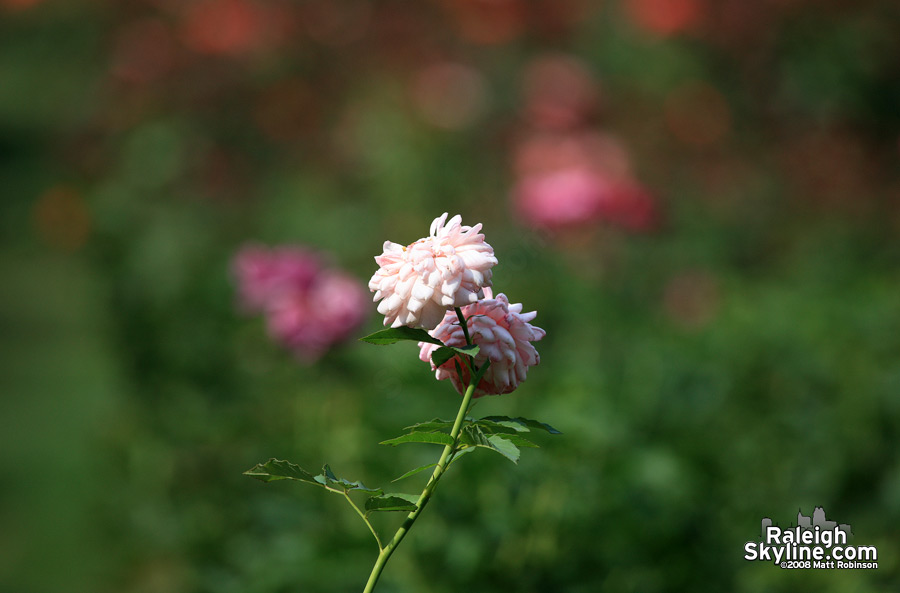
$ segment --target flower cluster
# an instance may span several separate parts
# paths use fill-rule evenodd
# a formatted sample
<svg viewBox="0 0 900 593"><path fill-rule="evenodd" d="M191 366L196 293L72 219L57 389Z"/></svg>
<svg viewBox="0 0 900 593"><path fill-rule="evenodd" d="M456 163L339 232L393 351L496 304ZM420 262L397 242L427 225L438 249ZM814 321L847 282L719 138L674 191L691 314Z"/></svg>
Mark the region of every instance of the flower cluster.
<svg viewBox="0 0 900 593"><path fill-rule="evenodd" d="M383 254L374 258L380 267L371 278L368 288L375 293L374 300L379 302L378 311L385 316L384 324L393 327L405 326L429 328L429 334L447 346L460 347L468 344L456 311L458 307L465 319L471 342L480 348L473 362L480 369L490 360L490 365L474 390L473 397L513 392L526 377L528 367L539 364L540 358L532 343L544 337L545 331L530 324L537 313L522 313L522 304L512 304L503 293L493 297L491 285L491 268L498 263L493 251L480 232L483 225L463 226L459 215L451 218L446 213L432 222L430 235L405 247L386 241ZM437 368L430 359L439 345L420 342L420 359L431 364L439 380L448 379L462 395L470 380L470 369L454 357Z"/></svg>
<svg viewBox="0 0 900 593"><path fill-rule="evenodd" d="M364 289L357 280L340 271L324 266L319 255L300 247L286 246L271 249L256 245L243 247L233 260L233 271L237 281L242 308L249 313L261 313L265 315L268 332L273 339L296 353L301 359L311 362L317 360L334 344L348 337L366 318L366 299Z"/></svg>

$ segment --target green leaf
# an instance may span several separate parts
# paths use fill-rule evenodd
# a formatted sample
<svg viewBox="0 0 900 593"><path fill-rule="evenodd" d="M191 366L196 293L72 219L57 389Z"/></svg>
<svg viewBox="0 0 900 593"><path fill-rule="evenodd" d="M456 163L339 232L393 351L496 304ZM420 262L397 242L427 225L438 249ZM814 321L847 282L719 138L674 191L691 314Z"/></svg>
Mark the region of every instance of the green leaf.
<svg viewBox="0 0 900 593"><path fill-rule="evenodd" d="M438 367L444 364L458 354L475 357L480 350L479 346L474 344L461 347L442 346L434 351L431 358L433 364Z"/></svg>
<svg viewBox="0 0 900 593"><path fill-rule="evenodd" d="M416 468L393 480L392 483L393 483L414 475L428 469L435 467L438 463L431 463ZM449 465L451 465L464 455L470 453L475 450L475 447L463 445L463 448L459 449L452 457ZM532 447L536 447L536 445L531 444Z"/></svg>
<svg viewBox="0 0 900 593"><path fill-rule="evenodd" d="M453 456L450 463L451 465L464 455L475 451L476 447L466 447L458 450Z"/></svg>
<svg viewBox="0 0 900 593"><path fill-rule="evenodd" d="M492 435L487 438L493 445L493 449L516 464L520 456L520 451L518 447L509 440L499 435Z"/></svg>
<svg viewBox="0 0 900 593"><path fill-rule="evenodd" d="M473 424L477 425L487 432L508 434L525 433L529 432L529 429L517 423L508 421L500 421L500 422L489 420L482 418L473 422Z"/></svg>
<svg viewBox="0 0 900 593"><path fill-rule="evenodd" d="M285 479L300 481L323 487L330 490L349 491L359 491L377 494L383 493L381 489L367 487L359 481L353 482L337 477L328 465L324 465L322 473L315 476L301 467L288 461L273 458L263 464L258 464L243 474L267 482Z"/></svg>
<svg viewBox="0 0 900 593"><path fill-rule="evenodd" d="M329 465L325 464L323 467L323 471L321 475L316 477L321 477L325 479L325 481L330 481L334 482L338 481L338 479L331 469Z"/></svg>
<svg viewBox="0 0 900 593"><path fill-rule="evenodd" d="M359 481L352 482L342 478L337 478L332 471L330 467L326 464L323 468L323 475L316 476L317 482L319 478L325 477L325 486L332 487L336 486L345 491L359 491L371 493L381 493L382 489L367 487Z"/></svg>
<svg viewBox="0 0 900 593"><path fill-rule="evenodd" d="M258 464L243 474L265 482L268 482L285 479L289 479L306 482L318 485L322 485L312 474L301 467L288 461L271 458L268 462Z"/></svg>
<svg viewBox="0 0 900 593"><path fill-rule="evenodd" d="M454 421L448 421L437 418L435 418L429 421L420 423L410 426L404 428L404 430L408 430L420 432L431 432L444 429L451 429L453 425Z"/></svg>
<svg viewBox="0 0 900 593"><path fill-rule="evenodd" d="M530 432L528 428L516 422L508 421L497 421L487 420L483 418L472 423L480 428L486 435L500 434L505 439L520 447L538 448L539 446L520 435L524 433Z"/></svg>
<svg viewBox="0 0 900 593"><path fill-rule="evenodd" d="M518 447L509 440L505 438L508 435L486 435L477 425L469 425L464 428L462 432L462 439L465 444L472 446L486 448L497 452L517 464L520 453Z"/></svg>
<svg viewBox="0 0 900 593"><path fill-rule="evenodd" d="M518 447L535 448L539 448L539 446L531 441L517 434L504 434L500 435L490 435L493 436L500 436L501 438L510 442Z"/></svg>
<svg viewBox="0 0 900 593"><path fill-rule="evenodd" d="M379 443L385 445L397 445L405 443L426 443L444 445L453 445L453 439L449 434L438 432L414 432L392 439Z"/></svg>
<svg viewBox="0 0 900 593"><path fill-rule="evenodd" d="M402 326L398 327L381 330L359 339L362 341L378 345L386 345L393 344L399 341L408 341L425 342L438 345L443 346L442 342L428 334L424 329Z"/></svg>
<svg viewBox="0 0 900 593"><path fill-rule="evenodd" d="M423 465L407 472L396 479L392 480L392 483L399 481L428 469L435 467L438 463L432 463Z"/></svg>
<svg viewBox="0 0 900 593"><path fill-rule="evenodd" d="M465 425L460 434L460 439L462 443L471 446L478 446L492 448L492 446L485 433L481 429L480 427L473 425Z"/></svg>
<svg viewBox="0 0 900 593"><path fill-rule="evenodd" d="M397 493L386 493L382 495L370 497L365 504L365 509L367 512L380 511L414 511L417 507L418 496L414 495Z"/></svg>
<svg viewBox="0 0 900 593"><path fill-rule="evenodd" d="M551 434L562 434L560 431L545 423L520 417L513 418L504 416L490 416L480 419L499 423L514 423L530 429L538 429L543 430Z"/></svg>

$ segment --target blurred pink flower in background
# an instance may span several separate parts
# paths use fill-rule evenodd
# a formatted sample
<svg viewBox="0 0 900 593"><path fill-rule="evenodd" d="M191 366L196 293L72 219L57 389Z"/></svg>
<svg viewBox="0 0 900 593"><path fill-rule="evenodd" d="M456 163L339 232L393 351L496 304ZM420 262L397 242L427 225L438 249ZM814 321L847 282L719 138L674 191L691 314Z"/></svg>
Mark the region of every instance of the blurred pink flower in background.
<svg viewBox="0 0 900 593"><path fill-rule="evenodd" d="M493 249L484 239L480 223L472 227L463 225L459 214L448 220L445 213L432 222L429 236L418 240L406 247L389 241L384 242L382 255L374 257L379 266L369 283L369 289L375 293L374 300L380 302L377 309L380 314L385 315L384 325L394 327L403 326L433 328L440 322L448 308L464 306L477 300L479 291L491 285L491 269L497 262Z"/></svg>
<svg viewBox="0 0 900 593"><path fill-rule="evenodd" d="M656 202L649 192L632 176L629 158L624 148L608 134L584 133L535 134L519 144L515 160L516 183L512 191L515 210L523 221L533 227L558 231L605 222L634 232L654 230L659 222L659 212Z"/></svg>
<svg viewBox="0 0 900 593"><path fill-rule="evenodd" d="M599 219L604 201L610 194L610 186L602 177L584 167L574 167L550 172L528 175L521 179L515 189L518 210L522 217L532 225L550 229L564 228L594 221Z"/></svg>
<svg viewBox="0 0 900 593"><path fill-rule="evenodd" d="M553 231L564 231L605 222L634 232L655 230L660 218L656 200L634 177L628 151L612 135L598 131L592 121L597 114L600 100L599 85L585 62L563 54L549 54L533 59L524 71L522 84L523 116L528 127L513 151L514 184L511 194L514 210L522 221L532 227Z"/></svg>
<svg viewBox="0 0 900 593"><path fill-rule="evenodd" d="M575 167L552 172L529 176L521 180L515 191L521 216L534 226L552 230L558 230L601 221L609 222L627 230L638 232L653 229L658 221L656 205L653 199L645 189L634 182L609 178L588 169Z"/></svg>
<svg viewBox="0 0 900 593"><path fill-rule="evenodd" d="M238 288L242 306L249 312L264 312L271 302L281 299L284 295L300 291L307 291L314 281L321 267L319 256L313 252L302 247L288 246L272 248L256 245L250 245L241 249L234 259L233 268L238 281Z"/></svg>
<svg viewBox="0 0 900 593"><path fill-rule="evenodd" d="M528 367L538 365L541 358L531 342L541 340L546 334L544 330L528 323L536 317L536 312L522 313L523 304L510 304L508 298L502 293L493 298L490 289L485 289L485 299L462 308L462 313L467 320L471 341L481 348L475 358L475 364L479 367L489 359L491 364L473 393L473 397L513 392L526 377ZM442 321L430 334L449 346L460 347L466 345L465 335L454 311L448 311ZM462 364L462 376L458 375L454 358L439 367L432 366L438 380L450 379L458 393L463 394L469 382L469 370ZM440 346L420 342L420 359L430 363L432 353Z"/></svg>
<svg viewBox="0 0 900 593"><path fill-rule="evenodd" d="M269 248L253 245L240 250L233 260L233 270L237 281L241 305L248 313L264 313L269 334L275 340L295 352L301 359L311 362L319 358L334 344L348 337L365 319L369 304L365 290L359 281L340 271L325 267L317 253L298 247Z"/></svg>

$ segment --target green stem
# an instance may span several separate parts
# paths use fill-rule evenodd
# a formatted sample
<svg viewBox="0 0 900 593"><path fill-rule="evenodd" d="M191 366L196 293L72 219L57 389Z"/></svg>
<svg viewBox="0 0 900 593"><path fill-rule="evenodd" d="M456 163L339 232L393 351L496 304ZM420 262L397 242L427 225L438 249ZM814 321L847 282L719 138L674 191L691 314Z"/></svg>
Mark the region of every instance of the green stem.
<svg viewBox="0 0 900 593"><path fill-rule="evenodd" d="M457 450L458 442L463 423L470 406L476 384L475 376L467 388L450 434L453 441L451 445L446 445L432 475L417 501L415 510L409 513L405 520L386 547L382 548L373 568L363 593L371 593L390 557L398 545L402 541L429 501L441 477L444 473ZM468 343L469 337L465 322L458 307L456 312L460 317Z"/></svg>
<svg viewBox="0 0 900 593"><path fill-rule="evenodd" d="M375 539L380 551L383 550L383 546L377 533L373 526L370 522L367 517L352 500L346 490L342 492L344 496L348 502L353 508L365 523L373 535Z"/></svg>

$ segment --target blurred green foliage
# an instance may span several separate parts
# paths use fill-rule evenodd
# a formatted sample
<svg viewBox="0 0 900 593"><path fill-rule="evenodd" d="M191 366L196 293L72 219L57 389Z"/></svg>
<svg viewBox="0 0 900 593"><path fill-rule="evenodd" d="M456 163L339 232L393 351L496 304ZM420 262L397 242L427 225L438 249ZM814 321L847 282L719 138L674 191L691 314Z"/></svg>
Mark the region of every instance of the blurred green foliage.
<svg viewBox="0 0 900 593"><path fill-rule="evenodd" d="M376 555L370 536L342 501L300 484L259 484L241 472L273 456L316 468L326 461L342 476L377 486L437 456L430 446L376 447L414 422L454 415L458 397L449 385L437 384L410 344L386 349L354 342L335 349L315 365L304 365L269 341L261 322L237 313L229 259L245 241L312 245L365 282L384 241L411 242L444 210L481 223L499 259L494 286L539 313L541 363L517 393L480 402L476 412L538 418L563 430L513 465L497 454L472 454L455 466L378 585L383 593L479 591L768 591L883 592L900 588L900 180L897 175L900 91L895 2L694 2L694 21L641 22L635 2L581 3L466 2L342 4L329 22L323 2L276 2L277 19L253 2L78 2L4 0L0 2L0 271L0 387L5 407L0 419L0 590L13 593L359 591ZM520 75L530 59L558 51L581 59L603 89L598 123L628 145L638 175L659 195L667 221L656 233L632 235L608 226L557 234L528 231L510 211L511 149L522 128ZM764 515L784 526L816 505L853 529L856 544L878 546L877 571L789 571L742 559L744 542L756 539ZM460 61L478 73L487 90L482 110L454 129L433 125L410 97L410 78L434 60ZM728 113L722 135L702 144L679 136L673 117L704 125L705 105L672 115L672 92L694 81L718 90ZM400 517L376 517L386 532ZM363 336L379 327L374 308Z"/></svg>

